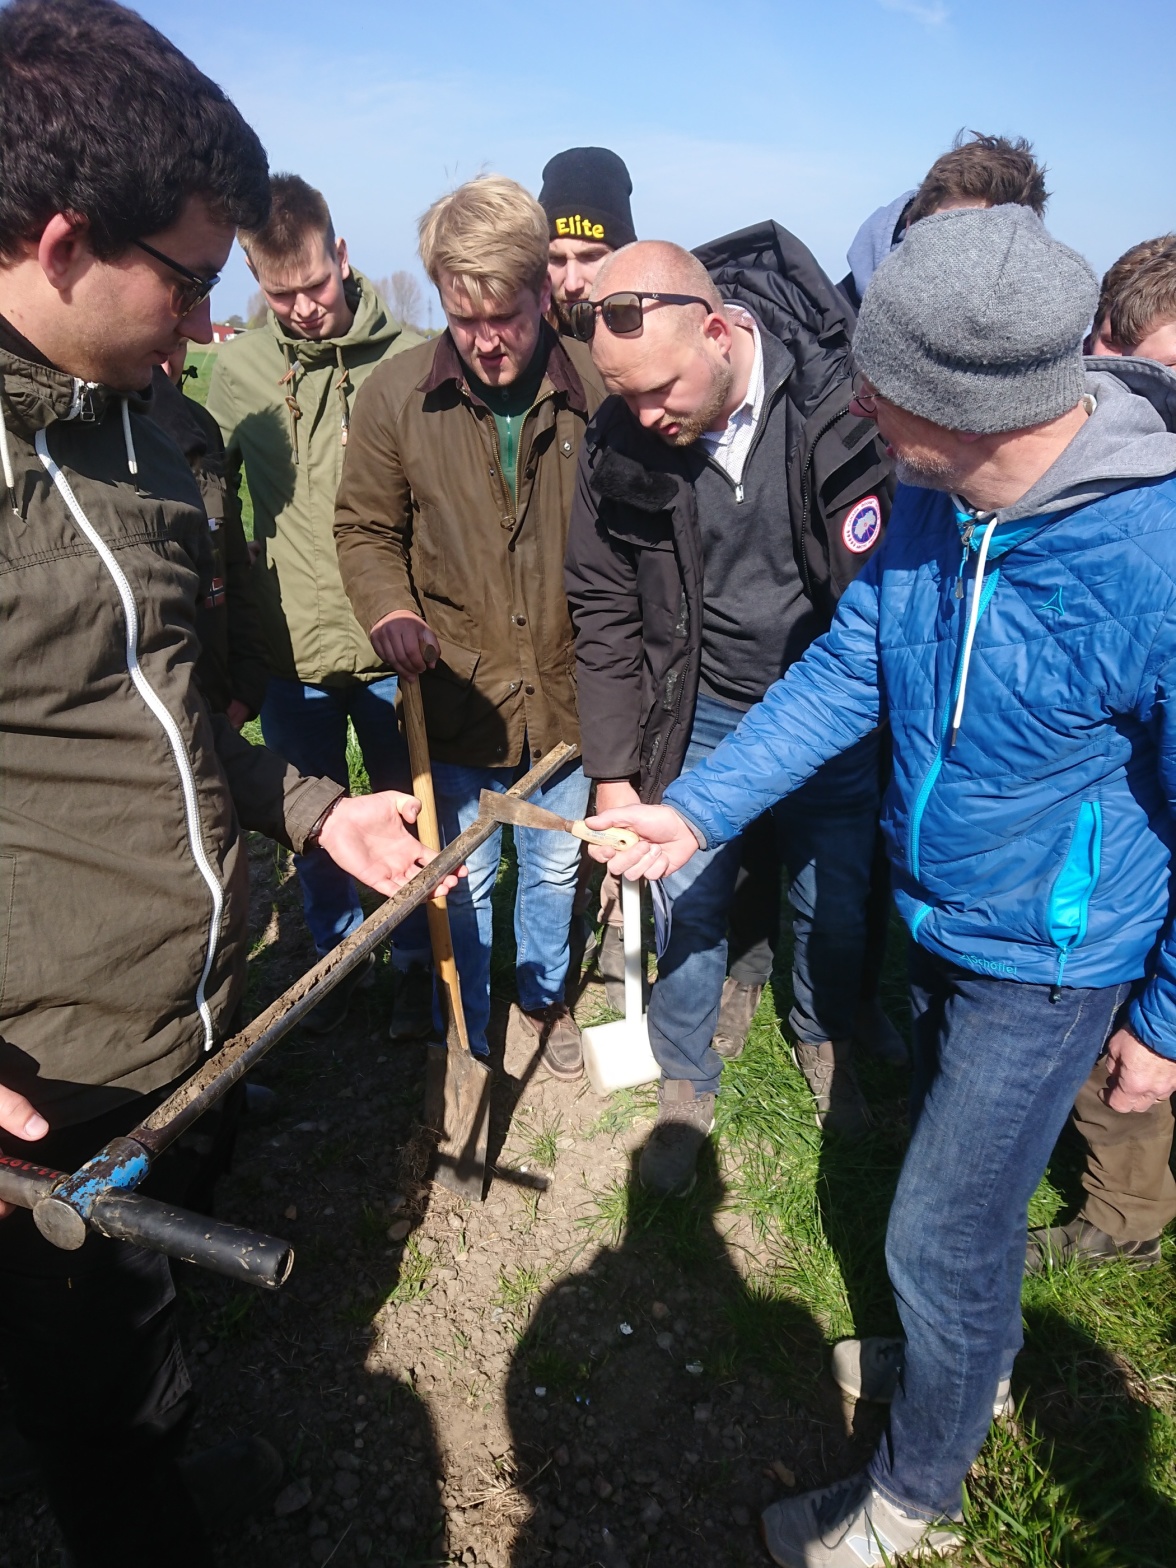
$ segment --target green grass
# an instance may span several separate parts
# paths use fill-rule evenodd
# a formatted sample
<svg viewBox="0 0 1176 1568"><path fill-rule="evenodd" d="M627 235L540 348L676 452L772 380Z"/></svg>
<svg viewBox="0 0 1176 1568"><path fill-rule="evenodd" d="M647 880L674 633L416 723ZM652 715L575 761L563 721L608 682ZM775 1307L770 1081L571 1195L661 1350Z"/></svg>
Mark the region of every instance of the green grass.
<svg viewBox="0 0 1176 1568"><path fill-rule="evenodd" d="M508 1310L525 1309L542 1290L546 1281L546 1271L519 1265L516 1269L500 1269L494 1302Z"/></svg>
<svg viewBox="0 0 1176 1568"><path fill-rule="evenodd" d="M415 1299L426 1293L433 1264L432 1256L423 1252L415 1240L410 1237L406 1242L396 1286L385 1297L386 1303L398 1305Z"/></svg>

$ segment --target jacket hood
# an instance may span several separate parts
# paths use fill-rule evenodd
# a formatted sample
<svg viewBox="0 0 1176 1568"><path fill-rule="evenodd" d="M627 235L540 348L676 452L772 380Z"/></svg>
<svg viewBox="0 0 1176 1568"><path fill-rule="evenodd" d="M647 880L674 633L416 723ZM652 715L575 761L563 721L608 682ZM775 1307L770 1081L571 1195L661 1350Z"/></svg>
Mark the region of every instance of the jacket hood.
<svg viewBox="0 0 1176 1568"><path fill-rule="evenodd" d="M806 246L778 223L768 220L701 246L694 250L724 297L748 306L766 332L783 344L793 362L789 392L795 404L806 412L815 407L835 380L845 375L855 316L851 305L828 278Z"/></svg>
<svg viewBox="0 0 1176 1568"><path fill-rule="evenodd" d="M315 340L301 338L287 331L271 310L267 314L268 327L283 348L306 366L335 361L339 351L358 346L367 347L390 343L401 334L402 326L392 318L387 306L371 281L353 267L350 273L358 292L358 299L352 324L346 333L334 338Z"/></svg>
<svg viewBox="0 0 1176 1568"><path fill-rule="evenodd" d="M895 235L900 219L917 192L913 189L906 191L892 202L875 210L860 227L847 252L847 259L859 298L863 297L876 268L904 238L904 233Z"/></svg>
<svg viewBox="0 0 1176 1568"><path fill-rule="evenodd" d="M1142 359L1087 358L1087 386L1096 403L1089 419L1047 472L1017 503L997 515L1003 524L1087 505L1122 490L1176 473L1176 374L1153 361Z"/></svg>

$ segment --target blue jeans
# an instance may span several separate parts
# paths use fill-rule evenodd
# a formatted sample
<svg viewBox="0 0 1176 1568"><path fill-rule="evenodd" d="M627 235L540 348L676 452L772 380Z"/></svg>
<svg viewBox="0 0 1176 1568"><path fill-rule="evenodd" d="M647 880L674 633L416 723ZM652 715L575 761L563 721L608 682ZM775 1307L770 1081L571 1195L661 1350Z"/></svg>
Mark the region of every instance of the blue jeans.
<svg viewBox="0 0 1176 1568"><path fill-rule="evenodd" d="M912 1134L887 1226L887 1263L906 1338L905 1371L891 1408L889 1430L869 1466L874 1485L907 1511L926 1517L959 1509L962 1483L989 1430L996 1387L1009 1372L1023 1339L1020 1295L1026 1248L1028 1206L1079 1090L1103 1048L1130 989L1127 984L1099 989L1062 988L1051 1003L1051 987L977 976L913 946L911 959L913 1026Z"/></svg>
<svg viewBox="0 0 1176 1568"><path fill-rule="evenodd" d="M878 739L872 735L824 765L812 779L772 809L781 855L789 871L794 934L793 989L795 1004L789 1021L798 1039L809 1044L850 1037L858 1004L867 933L867 902L879 806ZM740 840L695 854L686 866L663 881L673 907L670 941L661 959L648 1010L651 1049L666 1078L693 1080L697 1093L716 1092L723 1061L711 1047L726 972L728 915L740 866ZM699 765L740 722L742 709L700 694L683 772Z"/></svg>
<svg viewBox="0 0 1176 1568"><path fill-rule="evenodd" d="M569 933L580 863L581 842L565 833L515 827L513 831L518 863L518 881L514 912L518 1001L524 1011L535 1011L562 1000L569 958ZM467 861L468 876L448 898L453 944L471 1049L480 1056L487 1053L486 1033L489 1020L492 934L492 897L501 857L501 830L495 832ZM433 762L433 778L443 842L448 843L476 820L481 789L504 793L528 770L527 756L516 768L480 768ZM579 764L571 763L534 797L534 802L571 820L584 817L590 786Z"/></svg>
<svg viewBox="0 0 1176 1568"><path fill-rule="evenodd" d="M398 683L393 676L366 683L355 679L339 685L314 685L270 677L260 717L265 743L305 775L327 777L342 785L348 784L347 749L348 718L354 727L373 792L391 789L413 792L406 743L399 732L394 707ZM353 878L338 868L324 850L294 856L307 923L320 958L361 925L364 915ZM430 944L424 910L419 910L399 926L393 938L392 959L397 969L430 959Z"/></svg>

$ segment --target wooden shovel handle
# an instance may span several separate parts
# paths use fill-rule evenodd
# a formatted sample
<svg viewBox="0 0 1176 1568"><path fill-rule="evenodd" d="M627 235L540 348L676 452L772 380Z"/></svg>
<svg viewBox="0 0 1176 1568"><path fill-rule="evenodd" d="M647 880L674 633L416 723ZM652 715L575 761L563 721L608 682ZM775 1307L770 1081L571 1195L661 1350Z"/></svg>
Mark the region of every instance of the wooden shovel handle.
<svg viewBox="0 0 1176 1568"><path fill-rule="evenodd" d="M639 842L639 835L634 831L623 828L612 828L601 830L595 830L587 827L583 821L576 821L571 824L570 833L576 838L586 842L600 844L623 850L631 848Z"/></svg>
<svg viewBox="0 0 1176 1568"><path fill-rule="evenodd" d="M420 840L427 848L438 850L442 847L433 786L421 688L418 680L401 679L400 684L414 794L422 805L416 824ZM426 909L435 968L445 993L447 1007L462 1048L469 1052L469 1041L464 1014L445 897L440 895L427 902Z"/></svg>

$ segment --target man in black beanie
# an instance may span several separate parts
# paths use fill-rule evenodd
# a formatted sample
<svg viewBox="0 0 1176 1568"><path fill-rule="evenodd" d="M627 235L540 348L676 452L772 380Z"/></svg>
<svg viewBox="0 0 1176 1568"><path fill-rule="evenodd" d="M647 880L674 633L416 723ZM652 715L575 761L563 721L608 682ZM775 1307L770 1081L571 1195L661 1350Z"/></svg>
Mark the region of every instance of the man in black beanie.
<svg viewBox="0 0 1176 1568"><path fill-rule="evenodd" d="M624 161L608 148L572 148L555 155L545 166L539 200L549 220L549 275L554 309L561 332L568 333L566 306L589 296L599 264L613 251L636 240L630 205L632 182Z"/></svg>

